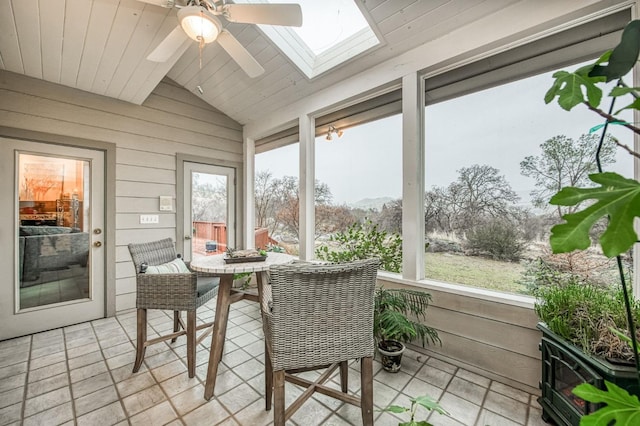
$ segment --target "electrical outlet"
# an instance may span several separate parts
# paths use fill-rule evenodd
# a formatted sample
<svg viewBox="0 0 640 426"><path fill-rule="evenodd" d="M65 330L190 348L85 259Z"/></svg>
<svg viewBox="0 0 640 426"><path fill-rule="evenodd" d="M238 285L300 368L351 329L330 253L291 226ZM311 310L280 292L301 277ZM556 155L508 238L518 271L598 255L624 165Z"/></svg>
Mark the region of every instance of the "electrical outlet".
<svg viewBox="0 0 640 426"><path fill-rule="evenodd" d="M159 222L159 215L140 215L140 224L158 224Z"/></svg>

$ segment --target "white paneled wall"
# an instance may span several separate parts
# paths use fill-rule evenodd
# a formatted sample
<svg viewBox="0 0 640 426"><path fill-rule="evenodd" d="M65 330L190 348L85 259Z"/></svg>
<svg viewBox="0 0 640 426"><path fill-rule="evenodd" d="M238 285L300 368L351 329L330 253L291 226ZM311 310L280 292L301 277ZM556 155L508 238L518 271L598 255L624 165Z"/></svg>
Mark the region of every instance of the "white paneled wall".
<svg viewBox="0 0 640 426"><path fill-rule="evenodd" d="M176 154L180 153L218 161L241 163L242 159L241 126L167 78L158 86L143 105L139 106L47 82L0 70L0 126L51 134L112 143L116 145L116 162L115 185L115 243L115 263L105 267L115 269L116 310L135 307L135 283L134 270L126 245L131 242L142 242L167 237L176 239L176 212L159 212L159 195L166 195L176 198L178 194L176 186ZM139 214L159 214L159 223L140 225ZM12 159L0 159L1 167L10 166Z"/></svg>

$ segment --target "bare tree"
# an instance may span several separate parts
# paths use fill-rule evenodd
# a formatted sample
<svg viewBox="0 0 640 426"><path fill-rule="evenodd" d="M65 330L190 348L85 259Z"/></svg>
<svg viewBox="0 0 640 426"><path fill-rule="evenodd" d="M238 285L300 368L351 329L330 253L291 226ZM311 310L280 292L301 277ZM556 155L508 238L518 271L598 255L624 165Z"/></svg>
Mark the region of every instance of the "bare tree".
<svg viewBox="0 0 640 426"><path fill-rule="evenodd" d="M522 213L515 205L519 198L511 188L505 177L499 174L499 170L488 165L477 165L461 168L457 179L446 188L434 187L425 194L425 218L427 230L438 230L448 233L463 233L490 218L501 218L517 222Z"/></svg>
<svg viewBox="0 0 640 426"><path fill-rule="evenodd" d="M531 192L533 206L542 209L549 209L549 199L563 187L572 186L586 187L593 186L587 175L598 172L595 158L599 136L595 134L583 134L577 140L561 135L549 139L540 145L542 152L539 156L527 156L520 164L521 174L534 179L537 189ZM605 140L600 155L600 159L603 166L609 165L615 162L616 143L614 138L608 135ZM557 206L556 210L559 217L577 210L580 206L565 207Z"/></svg>

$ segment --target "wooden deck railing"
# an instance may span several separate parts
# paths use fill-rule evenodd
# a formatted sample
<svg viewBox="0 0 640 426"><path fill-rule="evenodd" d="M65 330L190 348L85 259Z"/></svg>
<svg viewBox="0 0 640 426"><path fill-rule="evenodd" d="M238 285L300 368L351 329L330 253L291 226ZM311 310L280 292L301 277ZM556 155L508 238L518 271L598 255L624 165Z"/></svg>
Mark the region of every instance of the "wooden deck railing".
<svg viewBox="0 0 640 426"><path fill-rule="evenodd" d="M216 222L194 221L193 226L192 248L193 252L203 255L207 255L223 253L227 250L227 231L226 224L221 222ZM277 245L277 241L273 240L268 234L268 229L264 228L255 228L255 248L262 249L266 248L269 243Z"/></svg>

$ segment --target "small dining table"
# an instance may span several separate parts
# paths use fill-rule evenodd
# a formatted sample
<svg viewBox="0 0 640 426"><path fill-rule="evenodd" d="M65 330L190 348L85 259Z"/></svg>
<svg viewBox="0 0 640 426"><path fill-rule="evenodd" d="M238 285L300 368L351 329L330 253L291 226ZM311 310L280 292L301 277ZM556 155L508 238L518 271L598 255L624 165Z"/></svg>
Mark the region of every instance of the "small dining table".
<svg viewBox="0 0 640 426"><path fill-rule="evenodd" d="M213 274L220 277L212 339L206 379L204 396L208 401L213 396L219 363L222 357L224 341L225 341L230 304L245 299L258 302L262 299L263 284L267 282L268 278L267 274L270 267L274 265L284 264L292 262L296 257L283 253L269 252L264 261L255 262L225 263L225 254L198 257L193 259L190 264L191 268L196 271ZM233 288L233 276L240 273L255 273L257 284L257 293Z"/></svg>

